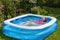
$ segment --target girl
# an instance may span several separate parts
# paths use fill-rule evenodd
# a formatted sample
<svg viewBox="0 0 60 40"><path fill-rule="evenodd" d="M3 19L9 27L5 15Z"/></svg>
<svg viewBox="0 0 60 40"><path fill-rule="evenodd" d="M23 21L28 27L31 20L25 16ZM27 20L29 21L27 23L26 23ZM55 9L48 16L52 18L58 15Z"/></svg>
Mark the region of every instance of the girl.
<svg viewBox="0 0 60 40"><path fill-rule="evenodd" d="M40 25L45 23L46 17L44 15L40 20L35 21L31 21L24 24L26 25Z"/></svg>

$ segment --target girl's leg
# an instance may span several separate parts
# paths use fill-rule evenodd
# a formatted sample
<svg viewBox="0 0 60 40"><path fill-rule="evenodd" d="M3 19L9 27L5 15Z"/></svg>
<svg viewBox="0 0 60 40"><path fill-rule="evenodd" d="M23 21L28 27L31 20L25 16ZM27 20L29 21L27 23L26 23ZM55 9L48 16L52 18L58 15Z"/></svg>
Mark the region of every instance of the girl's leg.
<svg viewBox="0 0 60 40"><path fill-rule="evenodd" d="M32 21L24 23L24 25L27 25L25 26L30 25L39 25L34 22L30 22Z"/></svg>
<svg viewBox="0 0 60 40"><path fill-rule="evenodd" d="M34 22L31 22L32 25L39 25Z"/></svg>
<svg viewBox="0 0 60 40"><path fill-rule="evenodd" d="M30 23L31 22L28 22L24 23L24 25L29 25Z"/></svg>

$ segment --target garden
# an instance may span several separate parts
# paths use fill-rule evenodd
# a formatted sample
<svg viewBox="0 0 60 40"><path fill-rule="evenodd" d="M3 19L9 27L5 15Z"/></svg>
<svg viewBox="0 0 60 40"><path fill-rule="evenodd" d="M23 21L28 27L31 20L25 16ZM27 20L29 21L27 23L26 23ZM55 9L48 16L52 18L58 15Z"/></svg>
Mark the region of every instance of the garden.
<svg viewBox="0 0 60 40"><path fill-rule="evenodd" d="M58 19L58 29L53 33L46 38L44 39L47 40L60 40L60 0L0 0L0 40L17 40L15 38L11 38L7 36L5 36L2 32L2 25L3 21L11 18L25 14L29 14L28 13L32 14L43 15L55 17Z"/></svg>

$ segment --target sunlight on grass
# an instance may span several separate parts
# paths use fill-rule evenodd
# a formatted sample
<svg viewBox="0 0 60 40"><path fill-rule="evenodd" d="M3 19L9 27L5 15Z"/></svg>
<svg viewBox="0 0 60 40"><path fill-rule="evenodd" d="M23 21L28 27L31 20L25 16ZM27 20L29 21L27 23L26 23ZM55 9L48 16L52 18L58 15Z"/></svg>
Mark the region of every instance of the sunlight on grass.
<svg viewBox="0 0 60 40"><path fill-rule="evenodd" d="M60 40L60 24L59 26L60 22L60 19L58 22L58 29L52 34L48 37L47 36L46 40Z"/></svg>

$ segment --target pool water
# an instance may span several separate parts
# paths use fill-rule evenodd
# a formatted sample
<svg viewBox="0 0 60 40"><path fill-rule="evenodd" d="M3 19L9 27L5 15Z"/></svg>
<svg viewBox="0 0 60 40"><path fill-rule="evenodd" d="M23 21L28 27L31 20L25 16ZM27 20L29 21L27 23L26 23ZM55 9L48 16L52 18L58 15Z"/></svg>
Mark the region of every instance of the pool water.
<svg viewBox="0 0 60 40"><path fill-rule="evenodd" d="M23 25L27 22L32 20L35 21L42 19L40 18L42 17L34 16L28 15L30 16L24 16L26 17L19 18L15 20L12 20L11 23L18 25L30 26L39 26L43 24L37 25L33 25L31 24L27 25ZM50 18L46 18L46 23L50 21L51 19Z"/></svg>
<svg viewBox="0 0 60 40"><path fill-rule="evenodd" d="M22 25L30 27L33 26L33 27L40 26L45 24L47 23L41 24L31 24L33 23L29 24L25 24L33 21L26 21L28 22L23 22L23 23L19 25L24 26Z"/></svg>

